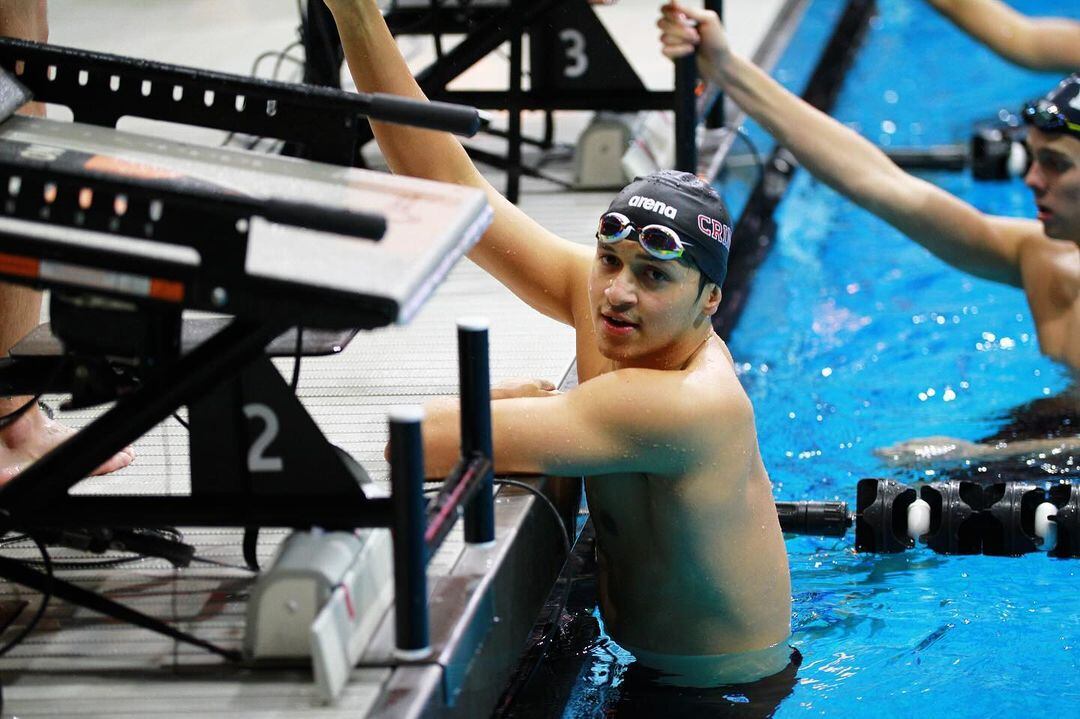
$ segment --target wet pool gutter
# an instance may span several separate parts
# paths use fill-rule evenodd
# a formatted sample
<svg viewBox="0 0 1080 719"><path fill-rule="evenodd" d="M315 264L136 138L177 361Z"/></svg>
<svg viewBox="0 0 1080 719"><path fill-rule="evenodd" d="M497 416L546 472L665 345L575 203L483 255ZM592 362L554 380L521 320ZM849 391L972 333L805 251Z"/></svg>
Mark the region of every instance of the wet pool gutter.
<svg viewBox="0 0 1080 719"><path fill-rule="evenodd" d="M550 511L528 492L503 487L496 501L496 541L490 546L466 545L450 573L434 581L428 600L433 652L429 660L405 664L396 663L393 657L393 615L388 613L357 668L362 669L397 664L367 716L371 719L399 719L406 717L474 718L489 715L514 667L513 663L565 561L560 528ZM546 494L549 483L559 480L537 479L531 483Z"/></svg>

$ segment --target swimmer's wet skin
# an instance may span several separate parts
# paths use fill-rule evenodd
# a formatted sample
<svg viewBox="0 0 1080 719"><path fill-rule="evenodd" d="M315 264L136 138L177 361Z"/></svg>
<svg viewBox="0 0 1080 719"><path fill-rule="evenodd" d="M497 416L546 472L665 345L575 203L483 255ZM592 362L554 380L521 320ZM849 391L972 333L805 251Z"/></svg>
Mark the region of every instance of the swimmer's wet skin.
<svg viewBox="0 0 1080 719"><path fill-rule="evenodd" d="M752 407L735 374L730 352L712 329L711 318L719 306L732 228L722 202L712 189L689 174L667 173L640 179L618 195L599 225L594 249L552 235L495 191L481 176L454 137L440 133L373 123L376 138L393 172L483 188L495 212L493 225L469 256L536 310L575 328L580 386L564 394L536 391L525 385L519 394L503 390L492 399L496 472L587 476L586 490L597 524L600 608L612 637L637 649L641 663L651 663L672 682L693 685L751 681L784 669L772 657L787 656L791 601L787 558L769 482L758 448ZM373 0L329 0L358 89L423 97ZM456 402L430 402L423 428L428 474L441 476L458 458L458 420ZM713 667L701 677L702 662Z"/></svg>

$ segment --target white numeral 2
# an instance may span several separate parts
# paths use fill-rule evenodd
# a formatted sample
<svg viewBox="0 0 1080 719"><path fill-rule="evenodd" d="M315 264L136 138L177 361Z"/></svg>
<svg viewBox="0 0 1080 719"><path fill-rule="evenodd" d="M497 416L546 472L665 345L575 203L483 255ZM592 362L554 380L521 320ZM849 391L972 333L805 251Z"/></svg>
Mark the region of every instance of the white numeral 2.
<svg viewBox="0 0 1080 719"><path fill-rule="evenodd" d="M255 439L249 451L247 460L249 472L280 472L283 468L283 460L279 457L270 457L265 455L266 448L276 439L280 426L277 416L269 406L259 403L244 405L243 412L248 419L256 418L262 420L265 426L261 434Z"/></svg>

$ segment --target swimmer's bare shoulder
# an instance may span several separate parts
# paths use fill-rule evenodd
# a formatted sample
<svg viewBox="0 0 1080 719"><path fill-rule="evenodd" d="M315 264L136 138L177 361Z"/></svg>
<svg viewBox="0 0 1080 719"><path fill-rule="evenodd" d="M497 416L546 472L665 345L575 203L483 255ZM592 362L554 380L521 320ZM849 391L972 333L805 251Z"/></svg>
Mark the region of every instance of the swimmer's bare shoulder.
<svg viewBox="0 0 1080 719"><path fill-rule="evenodd" d="M1074 242L1050 238L1042 231L1040 223L1033 221L1013 220L1021 237L1018 251L1021 281L1037 330L1041 353L1075 368L1080 367L1080 250Z"/></svg>
<svg viewBox="0 0 1080 719"><path fill-rule="evenodd" d="M625 369L597 377L581 387L593 390L581 398L581 404L596 402L593 412L601 413L613 430L641 441L632 443L636 452L646 455L637 457L636 466L626 469L653 474L685 474L713 461L717 424L722 423L736 430L727 435L730 439L739 433L736 428L752 421L752 408L724 358L719 361L703 357L701 365L683 370Z"/></svg>
<svg viewBox="0 0 1080 719"><path fill-rule="evenodd" d="M732 481L746 478L750 472L746 459L758 456L753 407L736 374L731 356L725 344L715 335L688 368L680 370L625 369L592 379L595 391L589 401L600 402L596 410L604 413L615 430L642 441L631 441L636 451L651 456L639 457L633 470L650 474L703 479L708 484L720 482L733 489ZM630 419L636 427L620 427L631 410Z"/></svg>
<svg viewBox="0 0 1080 719"><path fill-rule="evenodd" d="M709 457L712 468L725 467L724 474L729 483L734 479L745 479L750 477L755 466L760 466L760 455L757 442L754 408L737 375L733 358L726 344L719 337L713 337L706 351L701 354L698 365L689 369L688 385L699 406L697 420L705 430Z"/></svg>

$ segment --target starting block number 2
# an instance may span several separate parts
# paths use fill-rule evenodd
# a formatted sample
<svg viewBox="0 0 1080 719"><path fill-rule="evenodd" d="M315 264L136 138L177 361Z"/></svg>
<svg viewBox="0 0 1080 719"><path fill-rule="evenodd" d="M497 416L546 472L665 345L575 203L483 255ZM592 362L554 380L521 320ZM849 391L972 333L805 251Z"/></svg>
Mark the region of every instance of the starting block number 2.
<svg viewBox="0 0 1080 719"><path fill-rule="evenodd" d="M284 469L282 457L268 456L266 452L268 447L276 438L280 429L280 425L277 415L268 405L259 403L244 404L243 411L245 416L249 419L257 419L262 421L263 429L252 443L247 456L248 471L252 473L280 472Z"/></svg>

